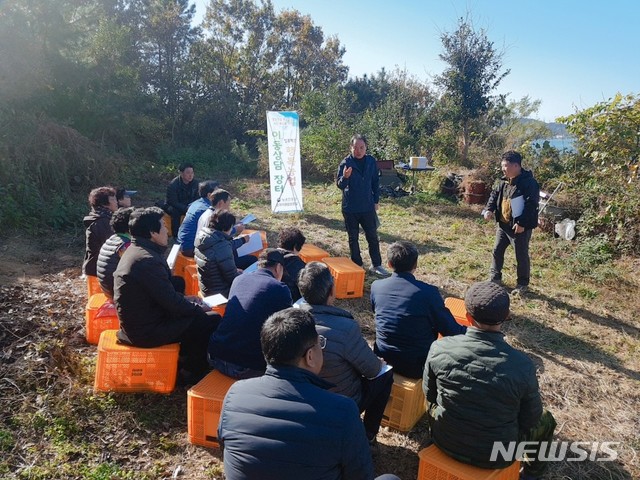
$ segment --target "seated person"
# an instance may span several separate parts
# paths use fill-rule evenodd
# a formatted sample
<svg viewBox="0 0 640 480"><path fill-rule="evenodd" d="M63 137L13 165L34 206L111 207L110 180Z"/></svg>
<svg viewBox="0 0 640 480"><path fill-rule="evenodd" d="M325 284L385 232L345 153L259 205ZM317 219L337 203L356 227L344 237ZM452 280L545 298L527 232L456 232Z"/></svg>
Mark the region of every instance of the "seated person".
<svg viewBox="0 0 640 480"><path fill-rule="evenodd" d="M393 374L391 370L379 375L386 363L375 355L363 337L358 323L349 312L334 306L335 296L335 284L329 269L323 262L310 262L300 273L298 283L305 302L299 308L313 314L318 333L327 339L327 346L324 353L324 364L319 376L334 385L332 391L349 397L357 403L360 412L364 411L364 423L367 439L374 444L393 383Z"/></svg>
<svg viewBox="0 0 640 480"><path fill-rule="evenodd" d="M284 257L275 249L266 249L260 255L257 271L239 275L232 283L223 319L220 325L211 337L209 345L209 359L211 366L225 375L240 379L260 376L264 373L266 365L260 344L260 331L263 324L270 315L291 306L292 301L289 290L281 281L284 269Z"/></svg>
<svg viewBox="0 0 640 480"><path fill-rule="evenodd" d="M133 242L123 255L114 273L114 301L120 322L120 329L117 334L119 341L125 344L146 348L150 348L173 343L180 343L180 356L184 358L183 369L196 380L208 372L207 353L208 338L215 329L220 320L220 315L207 315L208 308L203 305L198 297L186 297L175 289L169 268L162 255L166 249L168 241L168 233L163 219L164 211L156 207L137 209L131 214L129 226Z"/></svg>
<svg viewBox="0 0 640 480"><path fill-rule="evenodd" d="M498 457L494 462L490 460L494 442L551 441L556 424L550 412L543 412L535 366L528 356L512 347L505 340L500 327L509 317L510 298L504 287L488 281L472 284L465 296L467 317L473 325L465 334L444 338L432 344L424 370L423 388L429 405L428 412L432 438L435 444L446 453L459 461L485 468L504 468L515 460ZM525 459L524 478L535 478L543 472L547 463Z"/></svg>
<svg viewBox="0 0 640 480"><path fill-rule="evenodd" d="M293 302L300 300L301 296L297 283L299 272L305 267L305 262L300 258L298 254L302 248L306 240L303 234L298 228L292 227L287 227L280 231L279 237L278 250L284 255L285 263L285 270L282 281L286 284L291 292Z"/></svg>
<svg viewBox="0 0 640 480"><path fill-rule="evenodd" d="M97 277L97 261L100 250L105 241L114 233L110 223L112 214L117 208L116 191L111 187L105 186L93 189L90 193L88 198L91 210L83 219L83 223L85 227L86 245L85 255L82 268L84 275Z"/></svg>
<svg viewBox="0 0 640 480"><path fill-rule="evenodd" d="M209 194L215 190L218 185L216 181L208 180L199 183L199 192L200 198L190 204L183 221L179 228L177 241L180 245L180 252L185 256L190 257L194 257L194 243L197 231L198 221L200 217L211 205L209 198Z"/></svg>
<svg viewBox="0 0 640 480"><path fill-rule="evenodd" d="M374 468L357 407L351 399L326 391L331 385L317 376L323 366L323 349L330 342L318 335L313 318L308 312L291 308L274 314L265 322L260 335L261 347L268 364L264 377L234 383L225 397L220 418L218 433L224 458L224 473L227 480L250 479L270 480L331 479L354 480L373 480ZM398 480L394 475L383 475L377 479Z"/></svg>
<svg viewBox="0 0 640 480"><path fill-rule="evenodd" d="M418 252L416 246L407 241L399 241L389 245L387 253L388 265L394 272L391 277L374 281L371 287L371 302L375 317L376 337L374 351L392 365L396 373L414 379L421 378L425 361L431 345L437 338L438 334L445 336L461 334L466 331L466 327L459 325L446 307L437 287L418 280L414 276L418 261Z"/></svg>
<svg viewBox="0 0 640 480"><path fill-rule="evenodd" d="M233 280L241 274L235 264L232 244L234 239L229 235L236 220L235 216L226 210L217 210L210 218L209 226L198 233L195 243L195 259L198 271L199 287L201 292L206 296L221 294L228 297Z"/></svg>
<svg viewBox="0 0 640 480"><path fill-rule="evenodd" d="M217 210L230 210L231 196L225 189L215 189L209 196L211 206L203 213L198 221L198 233L207 225L212 214ZM244 270L257 261L256 257L252 255L248 255L238 256L237 249L249 240L247 239L235 236L243 232L245 227L242 223L238 223L233 226L229 236L236 237L232 245L235 262L238 269Z"/></svg>
<svg viewBox="0 0 640 480"><path fill-rule="evenodd" d="M100 250L97 263L97 275L99 283L106 296L113 299L113 274L124 252L131 245L131 237L129 231L129 225L130 215L134 210L133 206L128 208L120 208L113 213L111 220L111 225L115 233L105 241Z"/></svg>
<svg viewBox="0 0 640 480"><path fill-rule="evenodd" d="M132 202L131 197L137 193L137 191L130 191L123 188L118 188L116 191L116 197L118 205L118 208L127 208L132 206Z"/></svg>
<svg viewBox="0 0 640 480"><path fill-rule="evenodd" d="M209 195L210 204L211 206L203 213L198 221L197 231L200 231L209 224L209 219L215 210L230 210L231 200L231 196L229 192L220 188L218 188ZM231 235L234 236L240 234L244 229L244 224L238 223L233 227Z"/></svg>
<svg viewBox="0 0 640 480"><path fill-rule="evenodd" d="M184 163L179 166L179 170L180 174L173 179L168 186L166 196L166 202L163 209L171 216L172 235L175 239L178 234L181 218L187 211L190 204L199 198L198 189L199 183L194 177L194 169L192 163Z"/></svg>

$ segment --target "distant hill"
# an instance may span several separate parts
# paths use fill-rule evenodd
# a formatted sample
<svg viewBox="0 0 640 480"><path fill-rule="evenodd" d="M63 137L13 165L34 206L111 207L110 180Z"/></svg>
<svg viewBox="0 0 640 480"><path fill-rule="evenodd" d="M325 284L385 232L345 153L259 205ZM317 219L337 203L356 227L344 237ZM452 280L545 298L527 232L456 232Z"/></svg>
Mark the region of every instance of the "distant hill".
<svg viewBox="0 0 640 480"><path fill-rule="evenodd" d="M566 129L566 125L559 123L552 122L550 123L545 123L546 127L551 131L552 136L560 136L565 137L570 136ZM538 120L534 119L526 118L522 118L520 121L523 123L531 123L535 122L539 123L543 123Z"/></svg>

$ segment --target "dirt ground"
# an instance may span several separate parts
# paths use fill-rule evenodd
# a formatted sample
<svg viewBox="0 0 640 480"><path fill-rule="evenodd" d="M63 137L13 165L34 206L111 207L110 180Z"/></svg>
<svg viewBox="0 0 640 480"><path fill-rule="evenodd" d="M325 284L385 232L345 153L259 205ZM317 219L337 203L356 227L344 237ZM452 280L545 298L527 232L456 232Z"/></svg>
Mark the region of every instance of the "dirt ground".
<svg viewBox="0 0 640 480"><path fill-rule="evenodd" d="M81 478L96 479L223 479L219 450L190 445L187 438L186 413L186 389L178 387L171 395L133 394L93 394L96 347L85 343L84 314L87 284L79 277L84 239L79 235L53 233L38 236L38 242L27 236L4 236L0 243L0 478L18 479ZM615 462L555 462L549 469L548 479L585 480L640 478L636 452L640 447L640 375L638 371L638 313L623 307L626 301L633 310L638 303L630 289L637 291L637 278L632 273L626 283L616 286L615 291L623 294L602 295L590 305L559 294L555 283L574 282L572 278L549 280L549 286L542 285L526 300L513 304L514 318L507 330L509 342L532 356L540 371L539 380L545 405L552 409L559 423L556 435L559 440L620 441L620 458ZM428 434L424 417L410 433L401 433L383 428L379 437L380 449L374 460L378 474L392 472L404 480L416 479L418 466L417 452L427 444ZM373 326L367 298L349 301L348 308L361 320L364 335L371 341ZM445 295L461 296L463 284L422 270L419 277L439 285ZM307 214L309 232L316 223L324 229L341 228L339 224L319 215ZM333 245L338 253L346 247L342 234L339 246L331 236L320 240L320 246ZM549 246L539 239L536 255L542 257ZM453 268L442 255L438 258L445 271ZM639 272L640 263L624 267ZM448 248L443 239L441 248Z"/></svg>

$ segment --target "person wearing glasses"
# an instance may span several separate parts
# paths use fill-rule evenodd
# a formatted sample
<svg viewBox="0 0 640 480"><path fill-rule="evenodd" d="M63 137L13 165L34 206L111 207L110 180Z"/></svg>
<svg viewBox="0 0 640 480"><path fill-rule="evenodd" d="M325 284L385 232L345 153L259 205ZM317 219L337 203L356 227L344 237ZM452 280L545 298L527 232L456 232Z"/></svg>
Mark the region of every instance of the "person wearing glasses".
<svg viewBox="0 0 640 480"><path fill-rule="evenodd" d="M325 352L325 361L320 376L335 385L332 391L352 398L364 414L363 422L369 444L375 448L376 438L393 383L393 373L382 359L378 358L363 337L359 324L349 312L333 305L336 297L334 280L327 266L321 262L309 262L299 274L298 285L305 302L299 307L312 313L316 321L318 333L328 338L329 344Z"/></svg>
<svg viewBox="0 0 640 480"><path fill-rule="evenodd" d="M257 478L264 480L334 479L351 480L374 480L374 468L363 425L360 419L357 405L350 398L330 392L331 384L318 376L323 366L324 351L330 347L330 341L318 334L313 316L303 309L288 308L270 316L262 327L260 335L261 346L268 366L264 376L233 383L224 400L217 434L223 451L225 479L230 480ZM399 480L395 475L381 475L377 480Z"/></svg>

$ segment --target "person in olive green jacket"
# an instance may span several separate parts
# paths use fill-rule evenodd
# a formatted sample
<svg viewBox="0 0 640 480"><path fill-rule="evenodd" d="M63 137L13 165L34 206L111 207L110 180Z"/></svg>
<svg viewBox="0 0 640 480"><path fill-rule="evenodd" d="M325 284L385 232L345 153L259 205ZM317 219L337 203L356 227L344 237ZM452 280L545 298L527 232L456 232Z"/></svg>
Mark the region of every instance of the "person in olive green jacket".
<svg viewBox="0 0 640 480"><path fill-rule="evenodd" d="M466 334L442 338L432 344L424 369L423 388L429 405L428 412L433 442L447 454L462 462L485 468L503 468L513 463L516 458L492 457L495 441L507 446L510 442L551 440L556 423L551 414L543 411L536 374L536 367L528 356L512 347L506 342L500 326L509 318L510 299L507 291L497 284L488 281L472 284L465 296L467 316L473 326L468 328ZM525 459L525 478L535 478L544 471L545 463Z"/></svg>

